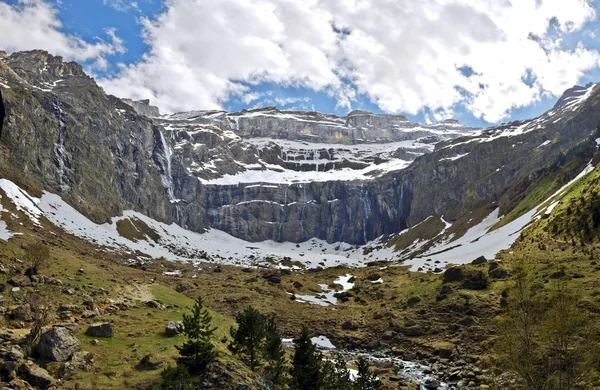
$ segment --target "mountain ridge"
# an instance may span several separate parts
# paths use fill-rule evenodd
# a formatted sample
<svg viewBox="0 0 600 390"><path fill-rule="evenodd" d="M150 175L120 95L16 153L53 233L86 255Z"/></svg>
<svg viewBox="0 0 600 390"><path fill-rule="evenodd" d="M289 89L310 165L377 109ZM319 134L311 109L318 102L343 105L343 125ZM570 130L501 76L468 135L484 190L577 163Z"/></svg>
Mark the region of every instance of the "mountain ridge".
<svg viewBox="0 0 600 390"><path fill-rule="evenodd" d="M127 209L139 211L159 221L176 223L194 232L213 227L248 241L302 242L314 237L330 242L364 244L380 236L396 234L433 216L455 223L468 220L469 211L499 207L502 215L507 214L531 191L532 184L549 166L576 145L583 143L575 154L592 155L595 149L598 111L594 103L599 98L595 85L574 88L551 110L537 118L502 125L466 134L412 124L408 127L399 126L397 120L407 125L402 117L366 115L383 121L354 123L362 132L340 133L347 123L331 120L326 128L299 127L295 118L263 119L270 110L252 111L236 114L237 122L220 111L206 111L149 119L118 98L105 95L92 79L44 52L15 53L0 60L0 81L7 86L7 135L2 141L11 151L4 170L20 169L23 173L21 180L34 182L38 187L59 193L69 203L96 222L103 222ZM305 179L269 182L269 177L277 172L304 175ZM373 145L390 145L394 142L408 142L397 149L373 153ZM347 139L364 144L370 154L359 148L345 151ZM316 141L326 141L326 147L309 148ZM329 173L332 177L314 181L313 176ZM258 174L259 180L238 178ZM336 143L336 133L348 138ZM34 68L26 66L28 55ZM369 134L386 134L387 138Z"/></svg>

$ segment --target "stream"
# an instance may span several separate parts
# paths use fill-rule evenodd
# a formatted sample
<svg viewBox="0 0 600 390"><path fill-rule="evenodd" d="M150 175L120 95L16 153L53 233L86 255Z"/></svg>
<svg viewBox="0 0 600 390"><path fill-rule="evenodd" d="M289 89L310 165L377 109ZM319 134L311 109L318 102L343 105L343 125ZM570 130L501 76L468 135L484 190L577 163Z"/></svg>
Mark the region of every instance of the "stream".
<svg viewBox="0 0 600 390"><path fill-rule="evenodd" d="M335 354L340 354L349 363L355 361L360 357L365 358L374 365L378 365L384 363L391 363L397 368L396 375L400 378L419 384L419 390L447 390L454 389L439 379L431 370L429 366L391 356L383 352L369 352L357 350L350 350L338 349L326 336L319 336L311 338L311 340L318 350L322 352L326 358ZM293 347L293 343L292 339L282 339L282 343L289 347ZM354 373L356 371L350 370Z"/></svg>

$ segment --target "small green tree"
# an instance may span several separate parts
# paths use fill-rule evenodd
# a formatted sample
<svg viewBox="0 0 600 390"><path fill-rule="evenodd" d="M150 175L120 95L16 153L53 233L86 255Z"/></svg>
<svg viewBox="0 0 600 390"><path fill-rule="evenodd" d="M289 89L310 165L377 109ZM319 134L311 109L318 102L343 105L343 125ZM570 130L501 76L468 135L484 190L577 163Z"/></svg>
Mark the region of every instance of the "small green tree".
<svg viewBox="0 0 600 390"><path fill-rule="evenodd" d="M190 374L198 373L203 370L208 363L216 358L217 353L211 341L211 337L217 328L211 325L212 319L207 309L204 307L202 298L198 297L194 305L190 315L183 314L183 323L184 333L188 339L182 347L177 347L181 355L177 362L187 367Z"/></svg>
<svg viewBox="0 0 600 390"><path fill-rule="evenodd" d="M382 385L379 379L374 374L369 371L369 366L368 362L365 358L361 356L357 362L357 369L358 373L353 386L355 390L378 390L382 388Z"/></svg>
<svg viewBox="0 0 600 390"><path fill-rule="evenodd" d="M237 330L233 326L230 330L230 334L233 339L229 346L230 350L237 354L243 354L248 357L250 368L254 370L260 362L260 352L262 351L265 337L265 317L257 310L249 306L242 312L236 314Z"/></svg>
<svg viewBox="0 0 600 390"><path fill-rule="evenodd" d="M294 340L295 350L292 362L291 375L292 376L291 385L292 390L312 390L319 389L319 384L322 356L311 341L308 329L303 327L300 337Z"/></svg>
<svg viewBox="0 0 600 390"><path fill-rule="evenodd" d="M319 390L325 390L353 389L353 383L351 379L350 371L347 367L347 363L342 355L338 355L332 360L325 360L322 362L322 366L320 374Z"/></svg>
<svg viewBox="0 0 600 390"><path fill-rule="evenodd" d="M152 390L194 390L194 386L192 382L192 378L189 373L186 367L180 365L174 366L176 367L169 366L163 370L161 374L162 382L161 384L153 387Z"/></svg>
<svg viewBox="0 0 600 390"><path fill-rule="evenodd" d="M269 379L276 385L282 385L285 381L286 362L284 349L281 340L281 336L276 325L275 318L272 316L266 320L265 333L264 356L267 362L267 366L265 370L265 376Z"/></svg>
<svg viewBox="0 0 600 390"><path fill-rule="evenodd" d="M30 245L24 249L26 250L25 259L26 263L29 265L28 274L31 275L37 275L42 269L47 267L50 257L50 253L48 247L42 243L38 242Z"/></svg>

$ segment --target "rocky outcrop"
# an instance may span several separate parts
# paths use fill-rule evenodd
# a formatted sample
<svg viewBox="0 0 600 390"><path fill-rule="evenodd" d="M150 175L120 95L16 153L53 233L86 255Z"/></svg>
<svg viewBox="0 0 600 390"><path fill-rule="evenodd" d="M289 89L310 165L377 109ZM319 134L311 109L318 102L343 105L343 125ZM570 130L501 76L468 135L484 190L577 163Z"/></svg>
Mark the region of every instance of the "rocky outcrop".
<svg viewBox="0 0 600 390"><path fill-rule="evenodd" d="M11 87L2 91L7 114L2 142L10 151L9 159L0 170L1 174L28 188L44 189L58 193L72 205L96 222L104 222L124 209L137 209L160 220L169 221L169 206L158 168L152 163L152 155L161 131L151 120L137 114L134 109L115 97L107 96L91 77L86 76L80 65L62 60L43 51L16 52L0 61L0 82Z"/></svg>
<svg viewBox="0 0 600 390"><path fill-rule="evenodd" d="M160 112L158 107L150 105L150 101L148 99L144 100L134 101L131 99L120 99L125 103L132 107L136 112L137 114L150 117L156 117L160 116Z"/></svg>

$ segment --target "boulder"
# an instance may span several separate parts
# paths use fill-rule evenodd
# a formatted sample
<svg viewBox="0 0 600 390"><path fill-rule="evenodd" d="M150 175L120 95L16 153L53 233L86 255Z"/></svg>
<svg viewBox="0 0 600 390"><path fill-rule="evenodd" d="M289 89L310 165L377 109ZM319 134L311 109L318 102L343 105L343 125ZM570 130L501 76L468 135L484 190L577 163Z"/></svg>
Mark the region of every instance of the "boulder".
<svg viewBox="0 0 600 390"><path fill-rule="evenodd" d="M47 389L56 385L55 379L44 369L36 365L23 363L18 369L18 372L20 376L26 380L29 384L35 387L42 389Z"/></svg>
<svg viewBox="0 0 600 390"><path fill-rule="evenodd" d="M8 381L12 380L16 378L16 372L18 368L18 363L14 361L6 361L0 364L0 377Z"/></svg>
<svg viewBox="0 0 600 390"><path fill-rule="evenodd" d="M444 283L448 283L462 281L464 278L464 274L462 269L458 267L451 267L444 272L443 277L443 281Z"/></svg>
<svg viewBox="0 0 600 390"><path fill-rule="evenodd" d="M487 262L487 260L484 256L480 256L471 262L471 264L476 265L483 264Z"/></svg>
<svg viewBox="0 0 600 390"><path fill-rule="evenodd" d="M91 364L93 361L93 354L87 351L80 351L73 353L72 359L65 364L64 369L66 372L79 371L89 371L91 368Z"/></svg>
<svg viewBox="0 0 600 390"><path fill-rule="evenodd" d="M70 330L64 327L56 327L40 335L40 340L37 347L37 351L40 356L47 359L60 362L68 360L73 353L81 348L81 344L77 338L75 338Z"/></svg>
<svg viewBox="0 0 600 390"><path fill-rule="evenodd" d="M14 287L24 287L31 286L31 281L28 276L22 275L18 275L16 276L15 276L9 280L8 279L8 284Z"/></svg>
<svg viewBox="0 0 600 390"><path fill-rule="evenodd" d="M92 337L110 338L113 337L114 331L112 324L108 323L100 323L96 324L93 324L88 327L85 334Z"/></svg>
<svg viewBox="0 0 600 390"><path fill-rule="evenodd" d="M93 310L84 310L82 313L82 318L90 318L100 316L100 312L98 308L94 308Z"/></svg>
<svg viewBox="0 0 600 390"><path fill-rule="evenodd" d="M21 305L14 309L11 313L11 317L15 320L20 321L24 321L28 322L33 320L33 317L31 307L29 303L28 303Z"/></svg>
<svg viewBox="0 0 600 390"><path fill-rule="evenodd" d="M407 305L412 307L413 306L417 304L422 300L420 297L416 296L411 296L407 301Z"/></svg>
<svg viewBox="0 0 600 390"><path fill-rule="evenodd" d="M183 325L182 321L172 321L168 322L165 328L165 335L170 336L176 336L182 333L183 331Z"/></svg>
<svg viewBox="0 0 600 390"><path fill-rule="evenodd" d="M150 301L147 301L143 303L146 306L151 308L155 308L161 310L166 310L166 308L161 302L154 300Z"/></svg>
<svg viewBox="0 0 600 390"><path fill-rule="evenodd" d="M355 327L351 320L350 322L349 320L347 321L345 321L342 325L342 329L347 330L351 330L355 328Z"/></svg>
<svg viewBox="0 0 600 390"><path fill-rule="evenodd" d="M19 361L25 358L24 354L19 347L15 346L13 346L6 356L7 360L14 361Z"/></svg>

